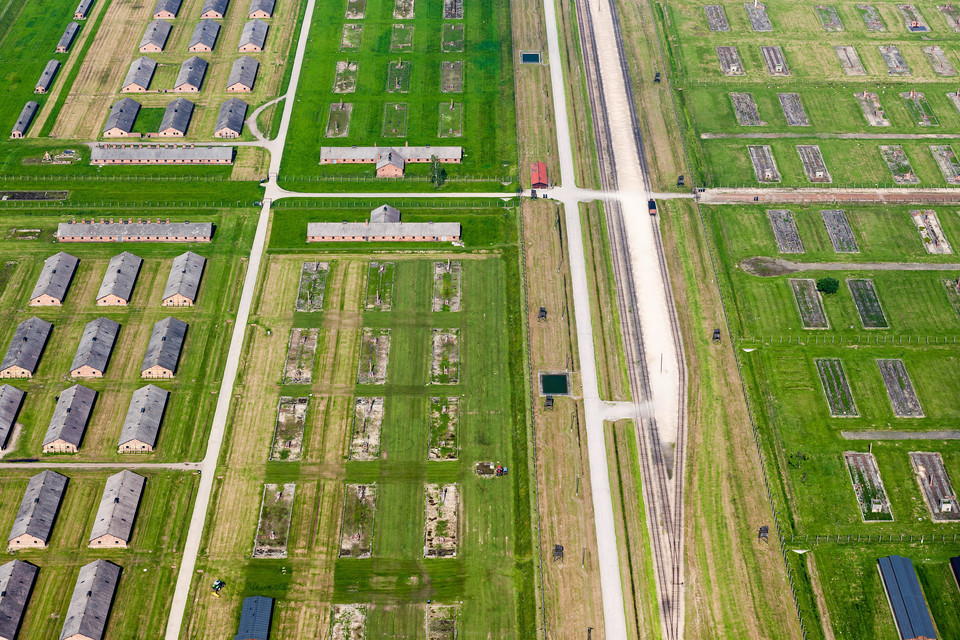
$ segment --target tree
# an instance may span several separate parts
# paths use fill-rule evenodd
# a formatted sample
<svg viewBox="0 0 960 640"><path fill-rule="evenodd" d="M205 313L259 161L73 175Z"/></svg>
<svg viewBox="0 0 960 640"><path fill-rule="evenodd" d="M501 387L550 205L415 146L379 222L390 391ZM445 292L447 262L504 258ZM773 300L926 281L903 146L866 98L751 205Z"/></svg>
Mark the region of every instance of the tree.
<svg viewBox="0 0 960 640"><path fill-rule="evenodd" d="M436 156L431 156L431 181L439 190L443 185L447 178L447 172Z"/></svg>
<svg viewBox="0 0 960 640"><path fill-rule="evenodd" d="M831 277L824 277L826 278L821 278L816 281L816 286L817 290L825 294L835 294L839 289L839 280Z"/></svg>

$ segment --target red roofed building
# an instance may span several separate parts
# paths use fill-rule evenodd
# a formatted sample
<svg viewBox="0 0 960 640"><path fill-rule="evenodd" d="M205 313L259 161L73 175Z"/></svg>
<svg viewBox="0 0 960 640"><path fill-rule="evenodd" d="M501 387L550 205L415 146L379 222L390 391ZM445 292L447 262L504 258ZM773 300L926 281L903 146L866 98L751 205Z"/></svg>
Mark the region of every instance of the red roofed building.
<svg viewBox="0 0 960 640"><path fill-rule="evenodd" d="M537 189L544 189L548 187L548 179L546 165L542 162L534 162L531 166L531 176L532 188Z"/></svg>

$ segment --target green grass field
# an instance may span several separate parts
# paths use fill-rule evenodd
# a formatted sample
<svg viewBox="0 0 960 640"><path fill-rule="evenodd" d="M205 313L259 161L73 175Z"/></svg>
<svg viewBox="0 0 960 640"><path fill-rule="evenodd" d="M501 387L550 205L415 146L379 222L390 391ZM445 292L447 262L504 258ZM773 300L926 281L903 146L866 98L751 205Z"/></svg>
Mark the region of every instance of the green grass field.
<svg viewBox="0 0 960 640"><path fill-rule="evenodd" d="M397 41L392 3L366 4L361 46L341 52L345 5L342 0L320 0L315 11L303 72L306 82L301 82L280 178L286 188L302 189L313 180L311 189L356 190L358 180L375 183L373 166L318 166L320 146L331 146L384 144L380 134L389 137L399 136L385 125L385 105L402 99L407 105L404 140L411 145L463 145L464 151L463 165L448 165L449 184L455 184L460 176L486 179L490 182L461 184L455 188L484 188L503 179L516 180L516 141L509 11L503 0L485 0L464 7L463 34L465 43L462 51L441 52L443 22L441 2L419 2L415 7L415 18L401 22L412 27L412 45L396 52L390 49ZM452 98L463 103L462 136L454 141L441 137L438 106ZM349 133L346 137L325 138L330 104L342 100L353 104ZM355 93L333 93L337 62L347 60L359 62ZM441 93L441 63L463 60L463 92ZM429 175L429 165L407 166L406 175L423 179ZM389 189L424 189L424 183L388 181ZM393 69L402 60L403 72Z"/></svg>
<svg viewBox="0 0 960 640"><path fill-rule="evenodd" d="M210 209L161 212L172 219L215 222L216 230L212 244L150 243L55 244L51 239L57 223L71 218L38 214L5 216L0 257L10 273L0 296L0 343L4 352L18 323L34 315L54 323L54 329L33 379L10 382L28 392L18 421L24 426L8 458L39 458L42 441L55 406L54 396L77 381L99 392L81 450L69 460L129 460L116 452L117 442L131 394L146 383L139 377L140 366L153 323L170 315L186 321L190 326L175 379L156 383L171 392L155 453L147 456L150 460L194 460L202 458L230 331L229 319L235 313L245 264L238 255L252 240L254 218L249 210L225 212ZM69 371L84 324L102 315L121 323L121 329L104 379L70 379ZM173 257L190 249L208 258L196 307L173 309L162 307L160 302ZM63 307L28 307L28 300L45 258L63 249L81 259ZM109 259L125 249L144 259L130 307L97 307L94 300ZM13 240L13 229L41 229L37 240ZM106 215L98 211L76 211L76 218Z"/></svg>
<svg viewBox="0 0 960 640"><path fill-rule="evenodd" d="M940 46L956 69L950 53L960 39L934 5L919 7L931 30L926 33L909 33L895 2L874 2L888 28L883 32L868 31L853 0L833 4L845 29L826 32L814 6L774 0L765 3L774 31L754 32L741 2L722 2L730 31L710 31L702 2L687 1L656 5L667 61L693 161L705 186L758 186L745 146L753 143L772 144L782 178L781 186L809 186L794 147L798 144L819 144L835 185L894 185L888 169L880 157L876 141L814 138L812 134L913 134L933 131L951 135L960 134L960 112L946 94L956 92L956 76L940 75L928 59L923 47ZM925 141L904 141L904 145L923 186L947 186ZM754 94L763 127L739 127L728 93L736 91ZM811 127L788 126L776 94L798 92ZM890 127L870 126L854 94L865 90L877 93ZM770 77L760 46L780 45L791 75L785 77ZM877 45L896 45L910 70L910 76L890 76ZM724 77L716 50L717 46L735 46L742 64L741 75ZM922 107L912 108L899 94L915 89L922 93L936 127L918 126L917 113ZM853 46L864 68L862 75L847 76L835 50L835 46ZM786 132L810 137L763 140L704 139L701 134L780 134Z"/></svg>
<svg viewBox="0 0 960 640"><path fill-rule="evenodd" d="M19 636L23 638L58 637L80 567L99 558L114 562L123 568L107 629L106 638L162 638L187 528L179 526L188 519L198 479L196 475L180 472L137 470L147 478L129 549L89 549L87 545L108 472L68 471L64 473L70 479L48 548L44 550L23 550L15 556L40 568ZM32 471L6 470L0 488L0 530L9 531Z"/></svg>
<svg viewBox="0 0 960 640"><path fill-rule="evenodd" d="M951 262L954 255L928 255L906 207L858 207L845 210L861 253L835 254L817 207L792 207L806 254L780 254L764 207L704 207L705 221L717 252L720 282L747 393L760 433L774 498L789 545L796 549L811 548L805 536L791 543L789 535L874 537L873 543L813 547L819 578L836 637L891 638L897 637L876 569L877 558L894 552L912 556L918 568L934 618L944 637L950 637L958 623L954 601L960 597L942 562L952 545L878 545L875 536L948 536L960 533L958 523L934 525L907 455L912 451L940 452L953 482L960 482L960 448L955 440L846 440L841 431L920 431L960 428L960 411L955 400L960 391L954 372L960 364L954 340L960 339L960 320L941 281L954 272L856 271L857 262ZM830 329L804 331L788 277L872 277L891 328L864 331L847 286L823 298ZM874 454L891 507L893 521L863 522L843 453L847 451L869 451ZM896 418L876 362L880 358L902 358L923 408L924 418ZM859 413L858 417L832 417L814 359L840 358ZM850 271L814 271L764 278L748 274L739 265L743 259L759 256L850 264ZM945 208L939 215L947 238L960 234L960 216ZM790 562L809 581L805 561L791 555ZM801 598L812 608L813 598L801 589Z"/></svg>
<svg viewBox="0 0 960 640"><path fill-rule="evenodd" d="M257 294L245 361L238 389L242 401L236 407L222 479L217 480L212 519L205 534L200 564L204 574L195 584L186 637L226 637L232 635L242 596L260 593L280 598L273 628L275 635L325 636L329 630L329 603L368 603L366 638L425 637L424 608L425 603L460 603L459 634L495 638L529 637L534 631L529 502L526 486L526 439L518 308L515 217L511 210L475 213L500 219L485 251L462 256L463 311L432 312L434 258L416 255L426 247L312 245L309 257L330 263L323 312L293 312L301 261L300 246L286 244L293 231L315 217L300 208L276 212L263 284ZM286 560L250 560L259 503L258 489L265 482L297 482ZM458 483L460 489L459 544L455 558L424 559L424 485L428 483ZM337 558L344 483L377 484L370 559ZM301 462L267 462L273 425L260 417L275 414L278 395L310 396ZM347 460L355 397L385 397L379 460L364 462ZM320 327L312 385L280 385L279 373L291 326ZM461 396L456 460L429 461L431 397ZM357 385L358 339L362 328L391 330L386 384ZM460 379L458 385L430 385L432 328L460 330ZM395 264L391 310L365 310L371 258ZM510 466L510 476L480 478L473 467L483 460ZM228 583L220 599L210 598L208 584L217 576ZM431 244L439 259L451 253L450 245ZM437 220L446 211L421 212Z"/></svg>

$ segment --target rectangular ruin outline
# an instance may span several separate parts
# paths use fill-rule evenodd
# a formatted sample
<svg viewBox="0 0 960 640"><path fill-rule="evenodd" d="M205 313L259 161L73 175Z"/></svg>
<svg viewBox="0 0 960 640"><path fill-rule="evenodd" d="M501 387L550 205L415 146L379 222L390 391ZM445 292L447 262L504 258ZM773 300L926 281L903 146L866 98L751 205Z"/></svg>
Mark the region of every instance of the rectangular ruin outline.
<svg viewBox="0 0 960 640"><path fill-rule="evenodd" d="M806 253L796 222L795 214L790 209L767 209L767 216L780 253L797 254Z"/></svg>
<svg viewBox="0 0 960 640"><path fill-rule="evenodd" d="M921 181L914 171L911 163L902 145L896 144L894 145L879 145L878 148L882 158L888 167L896 184L917 184Z"/></svg>
<svg viewBox="0 0 960 640"><path fill-rule="evenodd" d="M957 75L956 70L952 63L947 56L943 48L937 45L923 46L922 51L935 74L942 77L953 77Z"/></svg>
<svg viewBox="0 0 960 640"><path fill-rule="evenodd" d="M372 557L373 553L378 489L376 482L369 483L345 483L343 505L341 510L340 529L338 539L338 558L347 558L362 559ZM348 499L352 490L354 495L358 494L363 488L363 498L357 497L356 502L360 504L357 510L363 510L362 501L366 501L369 494L372 505L367 538L367 548L361 549L361 553L355 555L352 551L345 554L346 535Z"/></svg>
<svg viewBox="0 0 960 640"><path fill-rule="evenodd" d="M316 349L319 342L319 328L292 328L288 345L287 355L284 361L282 384L312 384L312 372L315 365L316 355ZM308 366L291 369L294 364L298 363L302 365L305 355ZM299 338L299 343L295 343Z"/></svg>
<svg viewBox="0 0 960 640"><path fill-rule="evenodd" d="M430 461L455 461L459 459L460 440L459 435L461 408L461 396L430 396L428 402L428 452L427 459ZM436 454L434 453L433 428L433 408L434 404L441 404L445 401L447 406L452 406L455 410L453 421L453 445L454 453L452 457L446 457L442 455L442 444L445 438L442 435L439 440Z"/></svg>
<svg viewBox="0 0 960 640"><path fill-rule="evenodd" d="M361 331L361 338L358 362L358 368L357 385L370 384L380 385L386 383L387 371L391 341L391 330L387 328L376 328L364 327ZM364 374L363 364L364 366L363 356L365 345L370 345L366 347L371 351L368 369ZM383 350L382 363L379 353ZM381 347L381 342L385 342L385 346ZM374 364L376 364L376 372L374 372Z"/></svg>
<svg viewBox="0 0 960 640"><path fill-rule="evenodd" d="M884 32L888 30L885 22L874 5L862 3L855 5L861 16L865 26L869 32Z"/></svg>
<svg viewBox="0 0 960 640"><path fill-rule="evenodd" d="M767 12L766 4L758 2L743 2L749 21L754 32L772 32L773 28Z"/></svg>
<svg viewBox="0 0 960 640"><path fill-rule="evenodd" d="M745 75L744 68L736 46L716 46L716 51L721 70L722 75L726 77L739 76Z"/></svg>
<svg viewBox="0 0 960 640"><path fill-rule="evenodd" d="M802 127L811 126L799 93L778 93L778 99L788 126L798 126Z"/></svg>
<svg viewBox="0 0 960 640"><path fill-rule="evenodd" d="M380 262L372 261L368 264L366 281L364 291L363 311L392 311L392 302L396 277L397 264L393 261ZM375 268L379 276L379 280L372 304L370 291L371 283L371 273ZM388 285L385 289L383 284L385 275L388 274Z"/></svg>
<svg viewBox="0 0 960 640"><path fill-rule="evenodd" d="M902 359L898 358L877 358L876 360L894 415L899 418L925 418L921 403ZM906 404L909 411L909 405L915 405L919 413L908 413L898 406ZM887 375L896 375L896 381ZM904 396L899 399L898 394ZM899 383L894 386L894 382Z"/></svg>
<svg viewBox="0 0 960 640"><path fill-rule="evenodd" d="M263 549L270 549L271 547L260 548L261 527L263 526L264 509L266 505L267 493L270 487L273 487L272 491L275 491L280 485L276 483L265 483L263 486L263 491L257 529L255 536L252 558L283 558L287 557L287 549L292 518L294 501L296 493L296 483L284 483L281 493L281 497L289 491L289 508L286 517L286 530L283 536L284 541L282 550L276 551L267 551Z"/></svg>
<svg viewBox="0 0 960 640"><path fill-rule="evenodd" d="M462 280L463 276L462 261L448 259L446 263L434 260L434 274L433 279L434 291L431 309L435 312L460 312L462 308ZM449 299L450 305L444 304L443 287L443 282L445 274L450 274L455 291ZM449 306L449 309L444 309L443 306Z"/></svg>
<svg viewBox="0 0 960 640"><path fill-rule="evenodd" d="M385 396L359 396L354 398L353 418L348 438L347 456L350 461L372 461L381 459L383 420L385 416ZM360 434L360 427L358 423L363 405L368 403L369 407L366 411L364 417L363 434ZM371 437L366 435L368 419L372 428ZM375 446L372 452L369 442L375 438Z"/></svg>
<svg viewBox="0 0 960 640"><path fill-rule="evenodd" d="M900 93L900 97L904 99L908 111L913 118L916 125L922 127L933 127L940 126L939 120L933 111L925 97L924 93L911 90L912 91Z"/></svg>
<svg viewBox="0 0 960 640"><path fill-rule="evenodd" d="M939 255L952 254L953 252L951 244L943 232L937 212L932 209L915 209L909 211L923 243L924 247L928 254Z"/></svg>
<svg viewBox="0 0 960 640"><path fill-rule="evenodd" d="M945 466L940 452L931 452L911 451L909 454L915 479L926 504L931 515L931 519L934 523L955 521L960 519L960 504L958 504L949 474ZM952 497L953 504L951 514L956 517L945 518L942 511L934 507L930 499L934 497L928 493L928 488L934 489L925 485L921 478L921 472L919 467L921 463L917 458L921 456L931 456L941 473L935 477L942 475L945 487L951 490L941 495L941 499Z"/></svg>
<svg viewBox="0 0 960 640"><path fill-rule="evenodd" d="M309 406L309 397L279 396L274 434L271 444L269 459L273 461L297 461L301 459L306 422L306 417ZM281 450L279 456L277 447L280 436L281 420L284 405L293 405L294 424L299 424L299 442L295 447L295 454L283 458ZM284 446L283 451L293 451L294 447ZM297 413L302 405L302 415L298 418Z"/></svg>
<svg viewBox="0 0 960 640"><path fill-rule="evenodd" d="M830 414L832 418L856 418L860 416L858 408L850 386L848 378L840 358L832 357L814 359L825 400L826 400ZM849 402L849 407L852 413L843 413L835 412L834 401L833 403L834 396L829 392L826 377L825 367L828 362L831 366L835 364L838 370L840 387L838 389L838 394L845 394ZM842 411L842 408L838 404L837 411Z"/></svg>
<svg viewBox="0 0 960 640"><path fill-rule="evenodd" d="M805 330L826 330L830 328L830 322L825 310L820 292L816 289L815 280L811 278L788 278L788 282L793 292L796 306L802 323ZM802 294L807 301L815 301L819 312L819 316L823 318L824 325L816 325L812 324L813 319L805 313L800 298ZM807 291L801 291L800 287L804 287ZM812 291L813 298L807 296Z"/></svg>
<svg viewBox="0 0 960 640"><path fill-rule="evenodd" d="M891 126L891 121L885 116L885 111L880 103L878 94L874 92L863 91L854 94L869 125L874 126L887 127Z"/></svg>
<svg viewBox="0 0 960 640"><path fill-rule="evenodd" d="M834 49L842 68L847 76L866 76L866 70L854 45L835 45Z"/></svg>
<svg viewBox="0 0 960 640"><path fill-rule="evenodd" d="M752 93L746 92L730 92L729 95L736 119L740 126L764 126L768 123L760 119L759 113Z"/></svg>
<svg viewBox="0 0 960 640"><path fill-rule="evenodd" d="M862 327L867 330L881 329L889 329L889 323L887 319L878 295L872 278L847 278L846 281L848 288L852 296L860 318ZM868 326L865 312L861 306L862 299L855 290L853 283L866 283L864 292L870 295L878 306L884 325Z"/></svg>
<svg viewBox="0 0 960 640"><path fill-rule="evenodd" d="M911 75L911 71L897 45L890 45L878 45L881 56L888 69L888 75L901 76L907 76Z"/></svg>
<svg viewBox="0 0 960 640"><path fill-rule="evenodd" d="M426 605L425 610L426 640L455 640L458 636L458 624L460 617L460 604L440 604L431 602ZM431 612L438 609L448 609L453 611L453 629L448 629L431 630ZM445 618L440 620L446 620Z"/></svg>
<svg viewBox="0 0 960 640"><path fill-rule="evenodd" d="M796 145L796 149L803 165L805 173L809 182L820 183L832 183L832 178L827 168L820 149L819 145ZM822 168L822 176L817 176L818 166Z"/></svg>
<svg viewBox="0 0 960 640"><path fill-rule="evenodd" d="M860 253L860 248L857 244L857 237L853 234L853 230L847 217L847 209L820 209L820 217L829 237L835 253Z"/></svg>
<svg viewBox="0 0 960 640"><path fill-rule="evenodd" d="M342 603L335 603L331 605L330 640L352 640L358 634L354 632L354 623L357 616L351 614L359 613L359 622L357 626L360 638L365 638L367 609L367 604L361 603L346 604Z"/></svg>
<svg viewBox="0 0 960 640"><path fill-rule="evenodd" d="M424 532L424 558L456 557L459 551L460 537L460 513L461 507L459 483L425 483L424 488L425 507ZM453 496L456 501L452 515L454 520L454 528L452 550L445 549L443 545L447 542L441 542L439 546L430 546L431 515L430 496L433 489L440 497L442 489L443 503L438 496L438 504L445 504L447 491L453 489ZM439 533L440 509L439 507L436 519L438 524L434 526L434 537L444 539L448 537Z"/></svg>
<svg viewBox="0 0 960 640"><path fill-rule="evenodd" d="M781 177L773 154L771 145L747 145L748 154L751 160L758 183L776 183L781 181ZM771 174L769 178L762 172L769 162Z"/></svg>
<svg viewBox="0 0 960 640"><path fill-rule="evenodd" d="M815 10L825 31L830 32L841 32L845 30L841 19L834 5L821 5L815 5Z"/></svg>
<svg viewBox="0 0 960 640"><path fill-rule="evenodd" d="M782 47L778 45L772 45L770 46L761 46L761 55L764 60L768 70L769 75L775 77L782 77L791 75Z"/></svg>
<svg viewBox="0 0 960 640"><path fill-rule="evenodd" d="M318 262L306 262L302 263L300 277L298 285L297 301L295 307L295 311L306 312L322 311L325 294L326 282L329 275L329 262ZM314 280L321 280L319 287L319 303L314 303L311 298L314 294L307 290L305 302L301 303L304 298L304 289L307 279ZM317 288L316 283L312 282L307 286L314 290ZM308 276L308 274L317 274L323 272L322 276Z"/></svg>
<svg viewBox="0 0 960 640"><path fill-rule="evenodd" d="M460 383L460 376L462 369L461 331L459 327L433 328L431 334L431 371L430 384L439 385L456 385ZM446 373L441 370L443 360L442 343L440 347L439 360L438 359L438 342L445 337L452 337L457 361L449 363L454 369L454 373ZM446 377L447 381L441 381Z"/></svg>
<svg viewBox="0 0 960 640"><path fill-rule="evenodd" d="M895 521L890 500L885 488L875 456L869 452L862 452L846 451L844 457L847 469L858 510L861 516L861 521L865 523L890 522ZM886 511L879 512L889 514L889 519L867 519L867 514L872 505L868 505L865 498L861 501L861 494L857 489L852 462L853 458L869 460L869 465L875 473L876 479L875 485L871 476L870 480L871 488L880 490L878 495L882 495L882 504Z"/></svg>
<svg viewBox="0 0 960 640"><path fill-rule="evenodd" d="M708 25L709 30L713 32L727 32L731 30L725 12L723 5L704 5L704 10Z"/></svg>
<svg viewBox="0 0 960 640"><path fill-rule="evenodd" d="M949 184L960 184L960 160L950 144L945 145L929 145L930 151L942 173L945 181Z"/></svg>

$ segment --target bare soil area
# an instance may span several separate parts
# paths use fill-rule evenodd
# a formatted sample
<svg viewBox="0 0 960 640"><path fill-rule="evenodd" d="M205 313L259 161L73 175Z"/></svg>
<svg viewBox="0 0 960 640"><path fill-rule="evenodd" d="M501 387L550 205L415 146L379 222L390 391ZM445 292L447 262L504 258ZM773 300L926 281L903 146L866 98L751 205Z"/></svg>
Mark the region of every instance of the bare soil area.
<svg viewBox="0 0 960 640"><path fill-rule="evenodd" d="M456 640L457 636L457 620L459 612L459 605L448 605L428 604L426 608L426 620L427 640Z"/></svg>
<svg viewBox="0 0 960 640"><path fill-rule="evenodd" d="M253 552L253 558L282 558L287 556L287 541L289 532L293 501L296 487L295 482L281 485L265 483L258 526Z"/></svg>
<svg viewBox="0 0 960 640"><path fill-rule="evenodd" d="M462 263L458 261L449 261L443 262L434 262L432 312L438 312L442 311L455 312L461 311L462 281Z"/></svg>
<svg viewBox="0 0 960 640"><path fill-rule="evenodd" d="M291 332L287 356L285 360L283 380L285 384L311 384L319 332L319 328L293 328Z"/></svg>
<svg viewBox="0 0 960 640"><path fill-rule="evenodd" d="M768 218L776 240L780 253L784 253L801 254L805 252L804 246L797 227L795 217L792 211L784 209L773 209L767 210Z"/></svg>
<svg viewBox="0 0 960 640"><path fill-rule="evenodd" d="M361 338L357 384L382 384L386 383L386 377L390 346L390 329L381 329L363 328Z"/></svg>
<svg viewBox="0 0 960 640"><path fill-rule="evenodd" d="M949 242L946 238L941 228L939 218L935 210L928 209L922 210L911 210L910 215L916 225L922 241L927 252L931 254L948 254L953 253L952 248Z"/></svg>
<svg viewBox="0 0 960 640"><path fill-rule="evenodd" d="M459 489L457 484L426 484L425 535L424 558L453 557L457 555L459 535Z"/></svg>
<svg viewBox="0 0 960 640"><path fill-rule="evenodd" d="M943 522L960 520L960 506L958 502L940 452L910 452L910 459L918 482L934 522Z"/></svg>
<svg viewBox="0 0 960 640"><path fill-rule="evenodd" d="M367 607L363 604L332 604L331 612L330 640L364 640L366 635L366 619Z"/></svg>
<svg viewBox="0 0 960 640"><path fill-rule="evenodd" d="M432 329L431 384L458 384L460 371L460 329Z"/></svg>
<svg viewBox="0 0 960 640"><path fill-rule="evenodd" d="M377 486L373 484L346 484L345 489L338 558L369 558L372 554L372 542L377 495Z"/></svg>
<svg viewBox="0 0 960 640"><path fill-rule="evenodd" d="M781 177L770 145L748 145L747 149L754 169L757 180L761 183L773 183L780 182Z"/></svg>
<svg viewBox="0 0 960 640"><path fill-rule="evenodd" d="M890 504L885 491L876 460L872 453L854 452L846 452L844 454L854 491L860 508L861 516L864 521L893 521Z"/></svg>
<svg viewBox="0 0 960 640"><path fill-rule="evenodd" d="M380 445L382 424L384 412L384 397L358 397L355 401L354 416L349 451L349 459L359 461L370 461L380 459L381 451Z"/></svg>
<svg viewBox="0 0 960 640"><path fill-rule="evenodd" d="M457 460L459 451L458 436L460 409L460 399L457 395L447 397L430 397L429 429L428 460Z"/></svg>
<svg viewBox="0 0 960 640"><path fill-rule="evenodd" d="M393 15L394 19L412 19L415 17L414 8L414 0L395 0Z"/></svg>
<svg viewBox="0 0 960 640"><path fill-rule="evenodd" d="M296 397L282 396L279 400L274 438L271 453L270 460L284 460L295 461L301 459L303 437L309 400L309 397Z"/></svg>
<svg viewBox="0 0 960 640"><path fill-rule="evenodd" d="M347 0L347 8L345 14L345 18L349 20L359 20L364 19L365 16L366 0Z"/></svg>

